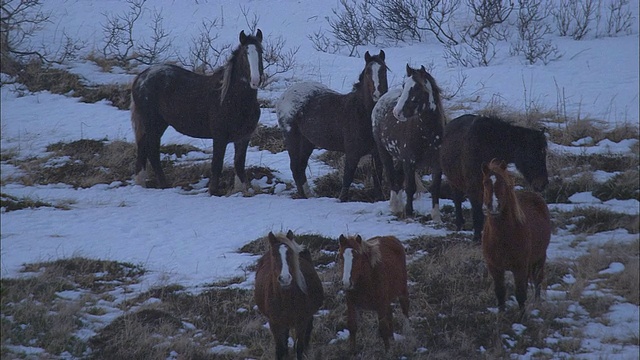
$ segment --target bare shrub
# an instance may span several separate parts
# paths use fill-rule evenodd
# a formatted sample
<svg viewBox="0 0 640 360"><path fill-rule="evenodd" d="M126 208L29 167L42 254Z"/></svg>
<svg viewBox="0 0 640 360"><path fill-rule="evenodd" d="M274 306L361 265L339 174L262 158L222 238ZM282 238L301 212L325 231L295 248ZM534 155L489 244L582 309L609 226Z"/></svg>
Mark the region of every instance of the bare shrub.
<svg viewBox="0 0 640 360"><path fill-rule="evenodd" d="M178 56L182 64L190 68L195 72L203 74L212 72L215 68L219 66L226 56L230 54L231 48L231 44L225 44L220 46L216 46L216 41L219 37L219 33L215 32L220 26L221 21L218 17L211 20L203 20L200 27L200 32L191 38L188 54L186 58Z"/></svg>
<svg viewBox="0 0 640 360"><path fill-rule="evenodd" d="M358 4L355 0L340 0L341 10L332 9L335 19L327 19L331 32L339 44L348 47L349 56L360 56L357 50L358 46L374 43L377 35L377 31L373 19L370 14L371 12L371 2L368 0Z"/></svg>
<svg viewBox="0 0 640 360"><path fill-rule="evenodd" d="M511 54L522 54L530 65L542 60L545 65L554 60L559 58L557 46L552 43L546 36L551 34L551 29L545 20L550 16L550 11L549 7L543 7L542 0L518 0L519 8L517 14L517 23L516 23L518 38L516 42L512 46Z"/></svg>
<svg viewBox="0 0 640 360"><path fill-rule="evenodd" d="M421 15L426 2L414 0L392 0L384 1L382 0L372 1L372 6L376 11L378 15L374 15L377 25L381 28L381 32L388 38L397 42L409 39L413 40L422 41L420 30Z"/></svg>
<svg viewBox="0 0 640 360"><path fill-rule="evenodd" d="M607 23L607 34L610 36L615 36L620 33L630 34L631 30L631 27L635 18L631 13L629 0L612 0L608 5L608 15L606 19Z"/></svg>
<svg viewBox="0 0 640 360"><path fill-rule="evenodd" d="M146 0L126 0L129 6L128 12L121 14L115 14L107 13L103 14L106 22L102 24L103 40L104 44L102 48L103 56L107 59L115 60L119 66L125 67L129 66L131 61L135 61L139 63L148 65L166 60L166 54L170 49L172 45L170 38L170 33L164 28L162 13L158 11L153 11L153 17L149 26L151 30L152 34L150 39L144 39L137 42L134 38L134 28L137 27L139 20L145 8L144 7Z"/></svg>
<svg viewBox="0 0 640 360"><path fill-rule="evenodd" d="M299 46L285 50L286 42L281 35L276 37L268 37L265 42L263 55L265 79L263 87L275 81L277 75L285 73L293 69L296 63L295 61L295 57L299 49Z"/></svg>
<svg viewBox="0 0 640 360"><path fill-rule="evenodd" d="M551 12L556 22L556 27L561 36L570 36L575 40L581 40L588 34L591 29L592 23L596 18L597 12L600 7L600 0L561 0Z"/></svg>

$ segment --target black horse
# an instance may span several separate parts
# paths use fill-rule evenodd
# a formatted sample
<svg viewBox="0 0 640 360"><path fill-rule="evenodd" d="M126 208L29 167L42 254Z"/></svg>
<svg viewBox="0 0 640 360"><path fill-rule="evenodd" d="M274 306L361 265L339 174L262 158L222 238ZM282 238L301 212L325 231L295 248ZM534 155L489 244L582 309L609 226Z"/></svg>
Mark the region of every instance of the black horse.
<svg viewBox="0 0 640 360"><path fill-rule="evenodd" d="M373 133L391 190L390 204L392 212L400 212L402 207L400 192L404 177L404 188L406 193L405 216L413 216L413 197L416 191L416 168L426 166L431 167L433 183L431 187L432 203L432 219L440 222L439 203L439 193L442 173L439 161L439 152L443 136L443 129L445 125L445 118L439 89L434 79L423 66L419 69L413 69L407 65L406 70L407 74L401 90L390 91L379 100L372 113ZM402 163L403 175L394 169L394 160Z"/></svg>
<svg viewBox="0 0 640 360"><path fill-rule="evenodd" d="M131 119L135 134L137 147L136 176L137 183L142 185L146 183L145 172L148 159L161 187L168 186L160 161L160 139L168 126L174 127L178 132L192 137L213 139L212 175L209 184L209 194L218 196L218 186L227 144L233 141L235 148L234 164L236 176L236 189L246 183L245 166L246 152L251 135L255 129L260 115L260 110L257 98L257 90L263 81L262 31L258 30L255 36L247 35L242 31L239 36L240 43L224 66L218 68L209 76L197 74L174 65L158 65L150 67L138 75L132 84Z"/></svg>
<svg viewBox="0 0 640 360"><path fill-rule="evenodd" d="M276 105L278 120L284 136L285 143L290 159L290 165L299 196L306 199L308 189L307 178L305 172L310 155L316 147L345 153L344 173L341 192L339 197L341 201L349 201L349 189L360 159L363 155L372 154L377 169L381 168L375 148L371 127L371 112L377 100L388 90L387 73L384 50L377 55L371 56L369 52L365 52L365 66L351 92L347 94L340 94L316 82L298 82L286 90ZM374 180L377 192L380 193L379 175Z"/></svg>
<svg viewBox="0 0 640 360"><path fill-rule="evenodd" d="M480 241L484 218L482 210L483 191L482 176L482 164L491 162L494 158L510 163L515 163L516 168L536 191L542 191L548 183L548 176L546 164L547 142L544 130L537 130L514 125L498 118L466 114L451 121L445 126L443 142L440 152L441 164L443 172L453 189L453 199L455 206L457 230L461 230L464 221L461 204L466 194L471 203L473 218L474 240Z"/></svg>

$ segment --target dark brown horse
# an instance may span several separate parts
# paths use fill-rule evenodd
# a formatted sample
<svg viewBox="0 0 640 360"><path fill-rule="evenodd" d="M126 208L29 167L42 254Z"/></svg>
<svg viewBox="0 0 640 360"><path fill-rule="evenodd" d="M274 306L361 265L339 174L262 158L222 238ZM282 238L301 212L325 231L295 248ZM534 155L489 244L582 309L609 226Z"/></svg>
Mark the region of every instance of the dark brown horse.
<svg viewBox="0 0 640 360"><path fill-rule="evenodd" d="M339 239L339 260L342 271L342 283L346 292L347 308L347 326L350 333L350 343L352 351L356 351L357 313L357 309L372 311L377 313L379 325L379 333L383 340L385 349L389 349L389 340L393 334L393 323L391 302L398 298L403 314L408 317L409 301L407 283L406 257L403 245L398 239L392 236L374 237L364 242L360 236L348 237L341 235Z"/></svg>
<svg viewBox="0 0 640 360"><path fill-rule="evenodd" d="M167 127L171 126L181 133L191 137L213 139L212 175L209 184L209 194L218 195L218 186L227 144L233 141L235 149L234 165L236 176L236 189L245 184L245 159L250 136L256 127L260 114L256 91L263 81L262 33L259 29L255 36L247 35L242 31L239 36L240 44L234 51L225 65L215 70L211 76L200 75L173 65L156 65L150 67L138 75L132 84L131 119L137 143L136 180L138 184L145 185L145 170L148 159L157 178L160 188L168 186L160 161L160 140Z"/></svg>
<svg viewBox="0 0 640 360"><path fill-rule="evenodd" d="M380 175L381 170L371 130L371 112L377 100L388 90L387 73L384 50L377 55L371 56L369 52L365 52L365 66L351 92L347 94L340 94L316 82L298 82L286 90L276 105L276 110L279 124L283 132L286 147L290 157L290 166L299 196L305 199L309 191L305 172L310 156L315 147L345 153L344 173L341 192L339 197L341 201L349 201L349 189L361 157L371 153ZM373 182L380 197L379 175Z"/></svg>
<svg viewBox="0 0 640 360"><path fill-rule="evenodd" d="M475 115L463 115L449 122L445 127L443 141L440 152L441 164L443 172L454 191L453 200L455 205L457 230L461 230L464 223L462 212L462 204L465 194L469 199L471 204L473 217L474 240L480 241L484 218L482 210L482 164L487 163L495 158L502 160L508 163L513 163L529 184L537 191L542 191L548 183L548 176L546 164L547 146L547 141L543 130L536 130L514 125L495 117L487 117Z"/></svg>
<svg viewBox="0 0 640 360"><path fill-rule="evenodd" d="M413 216L413 197L416 191L416 168L426 166L431 167L433 183L431 187L433 220L440 221L439 204L439 193L442 173L439 160L439 152L443 136L443 129L445 125L444 109L441 100L440 91L434 79L423 66L419 69L413 69L407 64L406 69L407 75L401 90L391 91L384 95L375 106L372 114L373 134L391 191L390 201L393 212L400 212L402 206L400 192L404 181L404 189L406 193L406 204L403 211L406 216ZM394 159L402 164L403 176L394 168Z"/></svg>
<svg viewBox="0 0 640 360"><path fill-rule="evenodd" d="M321 306L324 297L322 284L312 263L310 253L295 241L293 234L290 230L286 235L281 234L275 235L271 232L268 234L269 250L259 259L256 273L255 288L255 300L260 311L268 318L270 330L274 338L276 359L284 359L288 352L288 345L289 331L292 327L295 331L295 349L298 359L302 359L310 341L313 324L313 316Z"/></svg>
<svg viewBox="0 0 640 360"><path fill-rule="evenodd" d="M489 271L494 281L495 293L500 310L504 310L505 296L505 287L504 280L505 271L511 271L514 277L516 298L520 308L523 310L527 296L527 288L529 280L535 285L535 299L540 297L541 284L544 278L544 267L546 259L546 251L550 241L551 228L550 215L545 201L539 194L528 191L514 191L514 178L508 173L506 162L495 160L483 165L482 170L483 177L482 181L484 194L482 207L486 217L482 238L482 244L483 254Z"/></svg>

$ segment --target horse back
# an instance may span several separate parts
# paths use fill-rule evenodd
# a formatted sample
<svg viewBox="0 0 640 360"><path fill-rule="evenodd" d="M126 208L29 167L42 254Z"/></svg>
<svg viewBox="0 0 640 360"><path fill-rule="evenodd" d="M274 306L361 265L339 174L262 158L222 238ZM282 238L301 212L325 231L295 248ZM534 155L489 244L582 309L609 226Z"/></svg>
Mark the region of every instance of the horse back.
<svg viewBox="0 0 640 360"><path fill-rule="evenodd" d="M184 134L196 138L213 138L209 120L210 111L219 104L219 76L210 76L200 75L174 65L156 65L150 67L138 75L134 81L132 88L132 96L138 110L148 115L150 121L155 117L160 117L162 121Z"/></svg>
<svg viewBox="0 0 640 360"><path fill-rule="evenodd" d="M407 280L406 257L404 247L400 241L394 236L384 236L382 237L375 237L367 241L375 240L379 242L382 262L382 266L378 270L383 272L388 293L391 299L407 293Z"/></svg>
<svg viewBox="0 0 640 360"><path fill-rule="evenodd" d="M467 182L465 178L466 168L470 159L467 153L468 139L467 139L470 127L477 116L473 115L463 115L448 122L444 129L442 144L440 150L440 157L442 170L448 181L453 187L461 191L465 191ZM478 163L478 171L480 171L480 166Z"/></svg>

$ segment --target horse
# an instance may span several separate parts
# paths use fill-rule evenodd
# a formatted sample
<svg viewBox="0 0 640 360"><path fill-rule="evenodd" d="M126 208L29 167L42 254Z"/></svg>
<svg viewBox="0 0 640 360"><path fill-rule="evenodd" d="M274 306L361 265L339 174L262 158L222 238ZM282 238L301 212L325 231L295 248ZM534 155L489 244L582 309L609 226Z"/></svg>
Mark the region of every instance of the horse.
<svg viewBox="0 0 640 360"><path fill-rule="evenodd" d="M309 251L295 241L293 234L290 229L286 235L268 232L269 249L258 261L256 273L254 296L259 311L268 318L269 327L275 342L276 359L283 359L287 356L288 348L289 328L295 328L295 341L294 346L298 360L302 359L309 344L313 327L313 316L322 305L324 297L323 287L313 265Z"/></svg>
<svg viewBox="0 0 640 360"><path fill-rule="evenodd" d="M527 288L529 280L534 284L536 300L540 297L541 284L544 278L544 267L546 259L546 251L550 241L551 225L549 210L542 196L537 193L529 191L514 191L514 179L509 173L505 162L494 159L488 164L483 164L482 171L483 197L482 209L486 216L482 237L483 256L494 282L494 288L500 311L504 310L505 296L504 271L511 271L514 277L516 298L521 310L523 309L527 298Z"/></svg>
<svg viewBox="0 0 640 360"><path fill-rule="evenodd" d="M401 212L402 206L400 193L402 186L402 177L394 168L394 160L402 163L406 201L403 213L407 216L413 216L413 197L417 189L416 182L421 185L421 181L416 178L416 167L431 166L433 183L431 187L432 201L432 219L440 222L439 203L439 193L441 182L441 171L439 155L445 123L444 109L441 100L440 91L434 79L424 68L414 69L407 64L405 80L401 89L395 89L382 96L374 108L372 114L373 135L390 187L390 203L392 212Z"/></svg>
<svg viewBox="0 0 640 360"><path fill-rule="evenodd" d="M482 210L482 176L481 172L482 164L496 158L503 160L508 163L515 163L516 168L535 191L542 191L548 183L548 176L546 163L547 147L547 141L543 130L531 129L511 124L499 118L467 114L459 117L447 123L445 127L443 140L440 150L440 161L443 173L453 190L453 199L455 207L457 231L461 230L464 223L462 212L462 204L465 195L469 198L472 209L474 236L474 241L480 241L484 217Z"/></svg>
<svg viewBox="0 0 640 360"><path fill-rule="evenodd" d="M309 191L305 172L311 153L316 147L345 153L345 160L342 187L339 199L343 202L349 200L349 189L354 177L360 158L368 154L372 154L376 170L381 168L372 135L370 116L376 101L388 90L387 75L387 67L385 63L385 53L381 50L378 55L370 55L368 51L364 54L365 66L350 93L340 94L317 82L302 82L294 84L286 90L276 104L276 109L279 125L283 133L284 142L290 158L290 166L297 189L297 196L305 199ZM381 169L374 180L377 196L381 194L379 181Z"/></svg>
<svg viewBox="0 0 640 360"><path fill-rule="evenodd" d="M389 340L393 334L392 310L391 303L394 299L398 298L403 314L408 318L409 300L407 284L406 255L402 244L395 236L379 236L363 241L360 235L348 237L341 235L339 239L339 261L342 271L342 286L346 293L347 311L347 325L351 349L354 353L356 349L357 315L357 309L377 312L379 327L379 334L383 340L385 351L389 350Z"/></svg>
<svg viewBox="0 0 640 360"><path fill-rule="evenodd" d="M134 80L131 93L131 118L137 146L137 158L135 168L136 183L146 185L146 166L149 161L158 181L159 187L166 188L168 184L160 162L160 139L169 125L186 136L213 140L212 173L208 186L210 195L220 195L218 188L227 143L234 142L235 190L239 190L246 183L245 166L246 153L251 135L256 128L260 115L260 109L257 97L257 90L264 81L263 64L262 31L258 29L256 35L246 35L242 30L239 36L240 44L232 53L226 64L214 70L212 75L201 75L174 65L163 64L151 66L138 75Z"/></svg>

